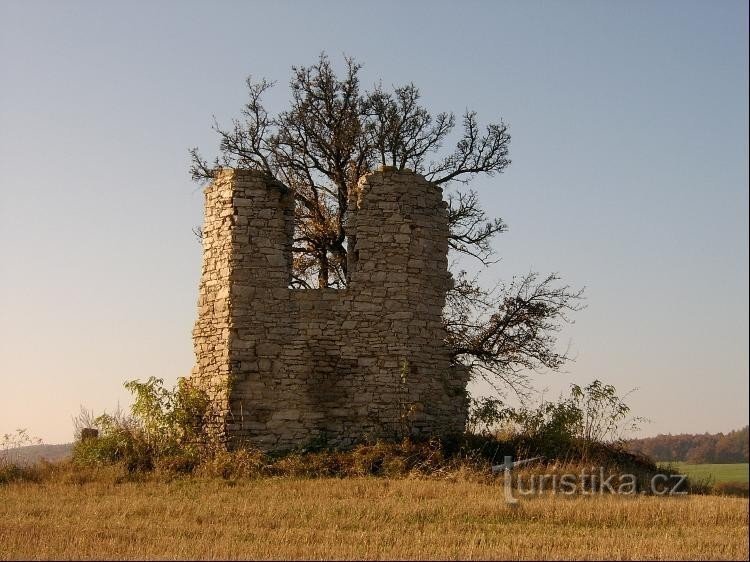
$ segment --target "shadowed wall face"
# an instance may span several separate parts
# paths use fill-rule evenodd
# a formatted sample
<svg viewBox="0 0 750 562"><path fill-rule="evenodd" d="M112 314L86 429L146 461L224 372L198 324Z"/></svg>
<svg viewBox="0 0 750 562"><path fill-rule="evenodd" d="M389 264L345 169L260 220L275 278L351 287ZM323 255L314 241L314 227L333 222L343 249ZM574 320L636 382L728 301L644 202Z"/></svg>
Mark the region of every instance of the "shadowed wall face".
<svg viewBox="0 0 750 562"><path fill-rule="evenodd" d="M350 280L346 289L289 290L294 199L284 186L256 171L221 170L206 191L203 267L194 342L197 361L192 377L211 394L213 405L212 427L217 437L233 446L245 442L269 450L283 450L315 443L346 447L364 439L430 435L463 431L466 418L467 369L452 364L441 319L446 293L452 281L447 268L448 232L446 208L441 189L415 173L386 168L363 177L351 203L346 229L350 247Z"/></svg>

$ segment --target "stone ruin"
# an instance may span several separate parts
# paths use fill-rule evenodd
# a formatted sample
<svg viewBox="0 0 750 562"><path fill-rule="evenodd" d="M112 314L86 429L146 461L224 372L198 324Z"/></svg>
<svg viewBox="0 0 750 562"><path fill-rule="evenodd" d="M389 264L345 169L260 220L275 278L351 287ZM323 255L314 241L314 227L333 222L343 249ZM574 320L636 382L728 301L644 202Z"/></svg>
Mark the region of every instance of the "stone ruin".
<svg viewBox="0 0 750 562"><path fill-rule="evenodd" d="M284 185L258 170L217 169L214 180L205 190L205 218L203 230L203 262L199 293L199 311L193 334L197 362L190 379L207 392L211 399L210 432L229 447L247 443L270 452L314 446L346 447L365 440L417 437L463 432L466 423L468 370L452 362L441 317L452 278L448 270L448 238L447 207L440 188L411 171L384 167L363 177L350 199L346 223L349 281L346 289L290 289L294 219L294 197Z"/></svg>

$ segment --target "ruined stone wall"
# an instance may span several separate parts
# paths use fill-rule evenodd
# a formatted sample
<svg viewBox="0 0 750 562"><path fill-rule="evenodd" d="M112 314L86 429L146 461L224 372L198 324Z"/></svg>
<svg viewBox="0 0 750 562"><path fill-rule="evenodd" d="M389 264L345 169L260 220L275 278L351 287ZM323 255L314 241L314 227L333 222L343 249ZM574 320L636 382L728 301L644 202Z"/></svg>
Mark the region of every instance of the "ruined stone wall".
<svg viewBox="0 0 750 562"><path fill-rule="evenodd" d="M448 232L446 207L441 189L411 172L386 169L364 176L351 202L346 231L350 246L350 280L346 289L289 290L294 201L283 185L256 171L222 170L206 191L203 268L199 301L199 317L193 334L197 361L192 377L212 394L216 433L232 444L247 442L268 450L284 450L314 443L345 447L364 439L427 435L463 431L466 413L466 369L452 366L440 317L451 281L447 268Z"/></svg>

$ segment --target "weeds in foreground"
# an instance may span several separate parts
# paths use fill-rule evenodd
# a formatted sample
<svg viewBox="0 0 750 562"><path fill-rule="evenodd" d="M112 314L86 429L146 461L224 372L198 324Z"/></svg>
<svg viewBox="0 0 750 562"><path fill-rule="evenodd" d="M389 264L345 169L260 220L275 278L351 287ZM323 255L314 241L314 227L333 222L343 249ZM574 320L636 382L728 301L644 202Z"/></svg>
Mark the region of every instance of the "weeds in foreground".
<svg viewBox="0 0 750 562"><path fill-rule="evenodd" d="M145 382L131 381L125 384L135 397L130 413L103 414L97 417L85 410L74 422L77 437L71 461L23 466L8 461L0 465L0 482L65 482L83 484L101 479L112 482L166 480L189 476L230 480L276 477L303 478L347 478L368 477L441 479L480 482L495 481L492 469L507 457L515 459L539 458L535 464L513 471L514 485L534 477L578 474L633 475L639 490L650 491L648 482L656 473L677 474L676 468L659 469L649 458L626 452L619 441L605 441L629 411L609 386L600 392L597 382L582 390L574 388L573 398L526 411L499 409L493 404L474 412L473 421L484 423L485 431L417 441L407 438L399 442L381 441L360 444L348 450L312 448L271 455L250 447L237 446L232 451L214 444L204 432L208 398L182 378L173 389L164 388L162 379L151 378ZM515 431L502 433L486 431L497 420L511 423ZM713 489L710 483L696 481L686 484L693 493L705 493ZM724 487L720 493L737 493L733 487ZM29 437L21 431L15 440Z"/></svg>

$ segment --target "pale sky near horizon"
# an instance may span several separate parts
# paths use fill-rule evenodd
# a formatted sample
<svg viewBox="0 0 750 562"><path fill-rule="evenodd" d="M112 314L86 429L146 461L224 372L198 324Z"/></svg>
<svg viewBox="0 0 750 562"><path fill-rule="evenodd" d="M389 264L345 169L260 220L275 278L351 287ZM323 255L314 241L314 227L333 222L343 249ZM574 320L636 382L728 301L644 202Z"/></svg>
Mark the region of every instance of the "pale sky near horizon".
<svg viewBox="0 0 750 562"><path fill-rule="evenodd" d="M597 377L623 391L639 388L628 398L635 414L652 419L641 434L728 431L748 424L748 9L746 1L580 2L36 2L0 0L0 434L22 427L49 443L71 441L71 417L81 405L100 411L130 404L122 381L155 375L171 381L190 372L201 250L190 229L201 222L203 197L188 175L188 148L196 146L212 156L218 141L210 129L213 115L223 124L240 113L248 73L278 81L267 102L276 111L287 102L290 66L311 64L325 50L339 68L343 52L363 62L362 85L416 83L433 111L476 109L482 122L503 118L510 125L512 166L501 176L474 182L487 212L503 218L511 228L495 242L502 261L485 273L484 280L507 279L530 270L557 271L571 286L586 286L587 306L563 334L577 358L564 373L533 375L537 388L552 399L572 382L585 384Z"/></svg>

